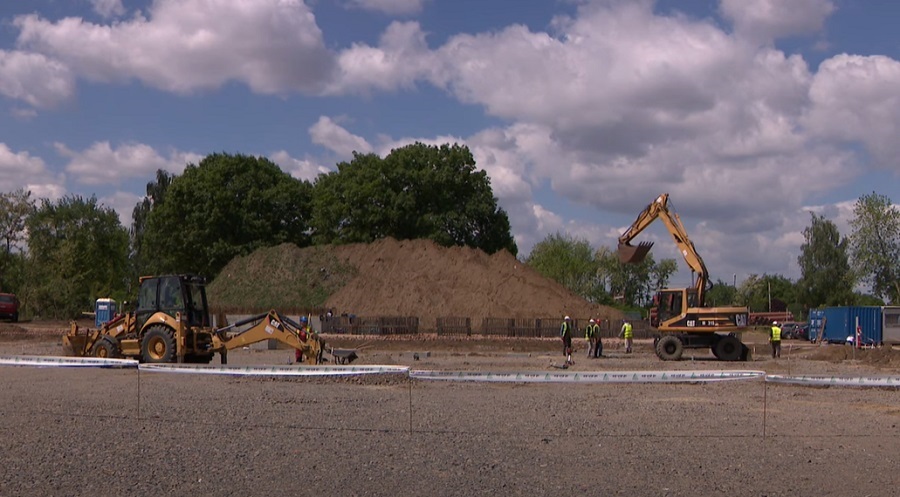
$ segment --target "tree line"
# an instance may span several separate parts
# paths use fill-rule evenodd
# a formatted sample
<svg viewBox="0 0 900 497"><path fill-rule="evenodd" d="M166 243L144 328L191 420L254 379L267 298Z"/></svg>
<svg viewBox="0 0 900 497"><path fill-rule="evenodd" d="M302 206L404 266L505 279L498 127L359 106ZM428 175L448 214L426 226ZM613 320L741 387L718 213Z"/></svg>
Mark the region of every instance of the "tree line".
<svg viewBox="0 0 900 497"><path fill-rule="evenodd" d="M829 306L900 305L900 211L888 197L873 192L859 197L854 206L850 235L842 235L834 222L819 214L811 213L810 223L803 231L804 241L797 259L801 275L796 281L779 274L753 274L738 284L717 279L707 293L707 305L740 305L749 307L751 312L790 311L800 320L811 309ZM655 263L651 254L639 265L619 264L614 250L604 247L594 250L586 240L557 233L549 236L535 246L526 261L544 275L553 279L590 301L632 309L647 308L655 291L666 286L669 278L677 269L675 259L664 259Z"/></svg>
<svg viewBox="0 0 900 497"><path fill-rule="evenodd" d="M178 175L161 170L147 184L145 196L134 206L130 228L124 227L115 211L92 198L71 194L57 200L35 199L26 189L0 194L0 228L6 248L0 255L0 291L16 293L23 304L23 317L72 318L91 308L96 298L109 297L121 300L134 296L139 275L192 273L214 278L232 258L248 254L259 248L288 242L304 247L316 244L364 243L387 237L402 239L425 238L445 246L466 245L492 253L503 249L518 254L506 211L498 206L486 172L477 170L469 148L458 144L435 146L416 143L391 151L387 156L354 153L352 160L339 163L336 171L320 175L312 182L291 177L267 158L217 152L189 165Z"/></svg>

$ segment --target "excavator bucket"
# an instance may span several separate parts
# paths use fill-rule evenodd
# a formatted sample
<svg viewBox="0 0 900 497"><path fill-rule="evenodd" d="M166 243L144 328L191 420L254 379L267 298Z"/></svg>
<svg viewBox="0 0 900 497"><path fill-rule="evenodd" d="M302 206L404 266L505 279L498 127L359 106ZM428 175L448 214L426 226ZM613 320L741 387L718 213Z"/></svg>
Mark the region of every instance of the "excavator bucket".
<svg viewBox="0 0 900 497"><path fill-rule="evenodd" d="M642 262L646 257L653 245L653 242L641 242L636 246L626 243L620 243L618 246L618 253L620 262L624 264L636 264Z"/></svg>

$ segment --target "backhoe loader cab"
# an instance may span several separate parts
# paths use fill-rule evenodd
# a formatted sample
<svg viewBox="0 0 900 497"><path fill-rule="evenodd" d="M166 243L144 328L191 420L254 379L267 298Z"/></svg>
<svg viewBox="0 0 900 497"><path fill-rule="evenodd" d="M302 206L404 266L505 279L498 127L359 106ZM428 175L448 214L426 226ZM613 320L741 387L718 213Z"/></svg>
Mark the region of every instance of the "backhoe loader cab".
<svg viewBox="0 0 900 497"><path fill-rule="evenodd" d="M197 327L209 327L210 323L204 279L200 277L188 275L168 275L164 276L142 277L140 281L140 287L137 305L135 312L138 328L142 328L149 318L158 312L162 312L174 319L177 313L181 313L181 318L185 325Z"/></svg>

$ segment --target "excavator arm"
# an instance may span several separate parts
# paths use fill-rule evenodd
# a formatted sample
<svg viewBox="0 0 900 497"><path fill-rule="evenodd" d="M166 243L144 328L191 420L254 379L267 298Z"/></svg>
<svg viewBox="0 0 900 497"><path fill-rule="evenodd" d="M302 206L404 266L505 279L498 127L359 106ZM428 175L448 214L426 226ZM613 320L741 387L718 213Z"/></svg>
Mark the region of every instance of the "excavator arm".
<svg viewBox="0 0 900 497"><path fill-rule="evenodd" d="M642 242L635 246L630 244L638 235L658 218L662 220L688 265L697 275L695 286L698 302L701 306L705 300L705 293L708 282L708 274L705 264L690 240L679 216L668 207L668 194L664 193L647 206L638 216L634 223L618 238L618 252L621 263L639 263L643 261L654 242Z"/></svg>
<svg viewBox="0 0 900 497"><path fill-rule="evenodd" d="M213 348L220 352L225 359L228 350L271 339L275 339L302 352L308 364L321 364L324 350L324 342L318 334L305 331L303 327L287 317L280 315L276 310L271 310L267 313L251 317L223 328L215 330L215 335L213 339ZM234 333L230 331L250 323L256 323L246 330Z"/></svg>

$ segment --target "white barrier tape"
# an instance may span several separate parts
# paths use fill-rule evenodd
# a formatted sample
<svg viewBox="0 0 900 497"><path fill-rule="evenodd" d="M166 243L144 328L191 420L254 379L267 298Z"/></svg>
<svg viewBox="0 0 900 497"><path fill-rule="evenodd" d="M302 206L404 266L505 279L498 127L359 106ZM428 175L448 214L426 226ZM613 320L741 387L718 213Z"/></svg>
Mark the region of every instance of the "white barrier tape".
<svg viewBox="0 0 900 497"><path fill-rule="evenodd" d="M900 376L847 377L825 376L801 376L779 375L767 375L766 382L823 386L839 386L862 387L889 387L900 388Z"/></svg>
<svg viewBox="0 0 900 497"><path fill-rule="evenodd" d="M0 365L42 367L89 367L112 368L137 368L139 362L135 360L86 357L66 357L44 356L0 356Z"/></svg>
<svg viewBox="0 0 900 497"><path fill-rule="evenodd" d="M409 368L402 366L379 365L361 366L217 366L173 364L140 364L139 369L143 371L177 373L230 375L243 376L340 376L374 374L408 373Z"/></svg>
<svg viewBox="0 0 900 497"><path fill-rule="evenodd" d="M703 382L752 379L766 376L764 371L619 371L597 372L500 372L428 371L410 371L410 376L414 379L495 382L554 383L663 383L686 382Z"/></svg>

